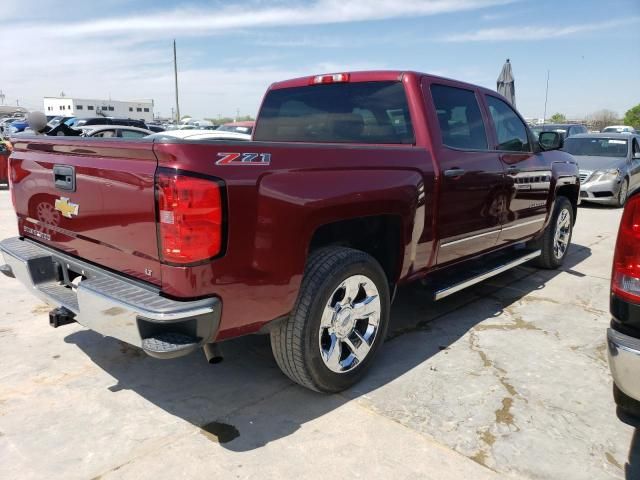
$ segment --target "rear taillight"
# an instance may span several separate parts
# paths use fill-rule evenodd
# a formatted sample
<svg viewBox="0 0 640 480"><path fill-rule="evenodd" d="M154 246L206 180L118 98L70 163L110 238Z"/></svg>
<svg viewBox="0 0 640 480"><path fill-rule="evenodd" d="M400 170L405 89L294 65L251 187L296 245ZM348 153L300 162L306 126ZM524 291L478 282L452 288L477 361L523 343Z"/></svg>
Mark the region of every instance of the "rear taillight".
<svg viewBox="0 0 640 480"><path fill-rule="evenodd" d="M628 198L623 214L620 225L614 254L611 290L617 296L635 303L640 303L640 195Z"/></svg>
<svg viewBox="0 0 640 480"><path fill-rule="evenodd" d="M30 172L22 167L22 160L13 160L9 156L6 161L7 161L8 177L9 188L11 193L11 198L14 210L17 210L17 203L16 196L15 185L19 183L28 176Z"/></svg>
<svg viewBox="0 0 640 480"><path fill-rule="evenodd" d="M179 264L190 264L214 257L221 253L223 241L222 234L222 219L223 213L221 185L216 181L176 173L172 171L160 170L156 176L158 223L160 251L162 260L168 263Z"/></svg>

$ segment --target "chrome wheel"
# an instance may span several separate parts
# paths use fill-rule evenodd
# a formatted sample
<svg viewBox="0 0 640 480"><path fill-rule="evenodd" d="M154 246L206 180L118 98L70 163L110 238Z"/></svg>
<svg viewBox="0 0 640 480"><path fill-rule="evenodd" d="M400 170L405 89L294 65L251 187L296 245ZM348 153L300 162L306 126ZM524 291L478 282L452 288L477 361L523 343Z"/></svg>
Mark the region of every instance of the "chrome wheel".
<svg viewBox="0 0 640 480"><path fill-rule="evenodd" d="M376 338L379 328L381 309L378 289L373 281L364 275L354 275L344 280L332 293L324 309L320 323L319 344L322 359L325 365L332 371L338 373L344 373L353 369L366 358Z"/></svg>
<svg viewBox="0 0 640 480"><path fill-rule="evenodd" d="M563 208L558 215L554 237L553 252L555 257L559 260L563 258L569 245L571 233L571 213L567 208Z"/></svg>

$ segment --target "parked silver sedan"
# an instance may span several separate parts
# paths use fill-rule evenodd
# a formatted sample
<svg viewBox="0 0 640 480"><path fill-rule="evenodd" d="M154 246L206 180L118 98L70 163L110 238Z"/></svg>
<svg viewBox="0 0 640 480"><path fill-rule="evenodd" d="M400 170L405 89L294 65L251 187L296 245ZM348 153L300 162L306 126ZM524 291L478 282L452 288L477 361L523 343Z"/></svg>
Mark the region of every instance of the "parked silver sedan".
<svg viewBox="0 0 640 480"><path fill-rule="evenodd" d="M597 134L579 134L566 139L563 149L576 157L580 171L581 192L580 197L585 201L614 205L620 207L624 205L630 190L640 186L640 135L630 134L601 133Z"/></svg>

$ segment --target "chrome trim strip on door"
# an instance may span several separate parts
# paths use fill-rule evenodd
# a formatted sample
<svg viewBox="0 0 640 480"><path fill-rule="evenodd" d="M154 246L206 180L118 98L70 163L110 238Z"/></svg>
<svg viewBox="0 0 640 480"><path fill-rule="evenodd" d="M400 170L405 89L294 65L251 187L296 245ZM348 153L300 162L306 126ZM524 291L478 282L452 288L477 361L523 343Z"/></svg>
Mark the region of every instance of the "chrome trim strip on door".
<svg viewBox="0 0 640 480"><path fill-rule="evenodd" d="M440 243L440 248L447 247L467 241L473 240L485 236L513 229L530 225L536 223L542 223L546 220L544 218L540 218L504 228L494 230L452 241Z"/></svg>
<svg viewBox="0 0 640 480"><path fill-rule="evenodd" d="M467 237L460 239L447 242L440 243L440 247L447 247L460 243L467 241L473 240L479 238L489 235L498 233L502 230L498 229L487 232L486 232L468 237Z"/></svg>
<svg viewBox="0 0 640 480"><path fill-rule="evenodd" d="M545 220L545 218L541 218L537 219L521 223L504 228L501 229L501 231L504 231L526 226L537 223L543 223Z"/></svg>

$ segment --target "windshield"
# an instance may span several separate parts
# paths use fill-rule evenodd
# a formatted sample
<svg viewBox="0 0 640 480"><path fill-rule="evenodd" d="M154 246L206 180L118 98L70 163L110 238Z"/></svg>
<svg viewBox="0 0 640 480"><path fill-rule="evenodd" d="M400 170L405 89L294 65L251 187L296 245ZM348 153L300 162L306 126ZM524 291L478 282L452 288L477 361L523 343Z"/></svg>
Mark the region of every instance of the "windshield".
<svg viewBox="0 0 640 480"><path fill-rule="evenodd" d="M271 90L266 96L255 131L254 140L261 141L319 142L334 143L403 144L414 144L414 134L403 84L394 80L374 82L339 83Z"/></svg>
<svg viewBox="0 0 640 480"><path fill-rule="evenodd" d="M563 150L573 155L582 156L622 157L627 156L628 146L628 141L623 139L603 138L580 138L570 137L565 141Z"/></svg>

